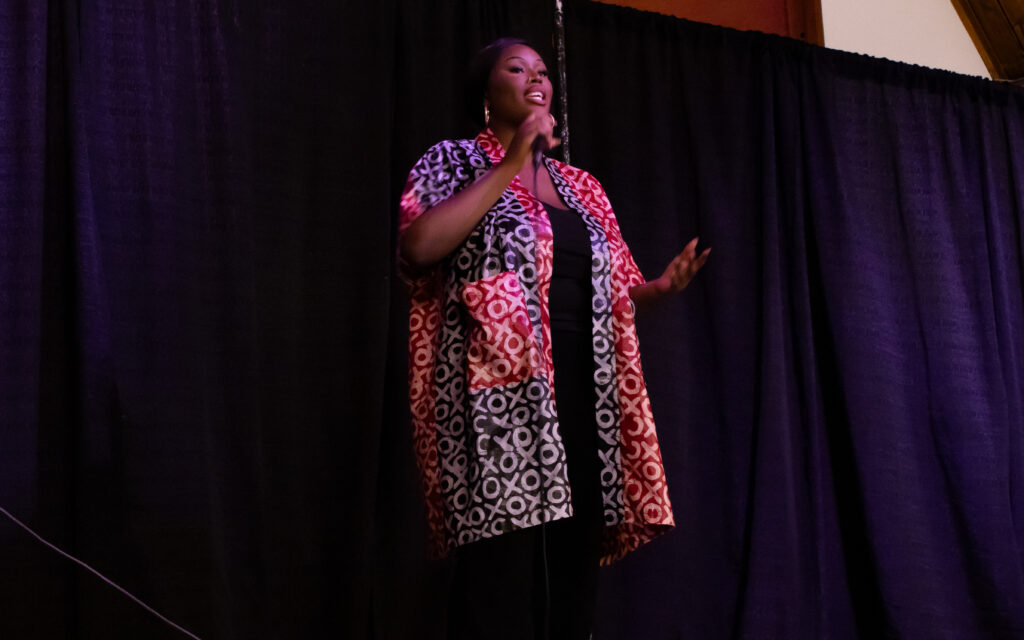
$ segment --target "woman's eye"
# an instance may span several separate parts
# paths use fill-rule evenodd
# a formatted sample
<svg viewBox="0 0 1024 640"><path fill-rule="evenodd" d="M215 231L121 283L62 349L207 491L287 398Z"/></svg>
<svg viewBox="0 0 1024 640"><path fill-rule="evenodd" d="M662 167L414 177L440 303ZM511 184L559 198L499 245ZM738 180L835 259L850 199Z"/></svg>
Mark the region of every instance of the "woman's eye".
<svg viewBox="0 0 1024 640"><path fill-rule="evenodd" d="M519 73L523 71L523 67L512 67L511 66L510 71L514 73Z"/></svg>
<svg viewBox="0 0 1024 640"><path fill-rule="evenodd" d="M540 71L539 74L540 75L547 77L548 76L548 72L546 69Z"/></svg>

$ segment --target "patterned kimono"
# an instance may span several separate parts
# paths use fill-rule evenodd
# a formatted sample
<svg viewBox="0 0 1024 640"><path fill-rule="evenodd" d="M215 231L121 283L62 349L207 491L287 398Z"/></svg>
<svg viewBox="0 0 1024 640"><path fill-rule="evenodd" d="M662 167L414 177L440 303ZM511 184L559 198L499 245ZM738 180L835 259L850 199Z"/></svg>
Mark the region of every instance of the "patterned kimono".
<svg viewBox="0 0 1024 640"><path fill-rule="evenodd" d="M410 344L410 401L417 458L426 497L429 525L435 550L442 554L458 545L571 516L573 511L555 398L547 298L552 271L552 232L544 207L515 179L459 247L430 272L411 275ZM674 525L651 409L641 369L630 288L645 282L622 238L606 195L597 180L582 170L545 157L544 164L564 202L582 217L590 236L592 251L594 381L604 523L601 564L611 563ZM504 149L488 129L472 140L443 141L427 151L412 168L401 201L400 233L419 216L467 186L504 157Z"/></svg>

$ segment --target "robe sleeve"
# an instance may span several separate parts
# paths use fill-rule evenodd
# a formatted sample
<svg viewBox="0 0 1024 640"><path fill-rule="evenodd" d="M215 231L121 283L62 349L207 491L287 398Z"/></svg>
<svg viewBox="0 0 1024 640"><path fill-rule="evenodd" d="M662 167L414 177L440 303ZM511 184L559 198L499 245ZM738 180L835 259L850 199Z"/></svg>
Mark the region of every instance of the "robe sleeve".
<svg viewBox="0 0 1024 640"><path fill-rule="evenodd" d="M397 257L398 275L409 287L409 402L417 465L425 498L430 548L434 555L442 556L450 541L446 536L436 432L434 368L437 354L440 323L439 287L440 265L424 269L416 269L403 261L399 250ZM444 141L435 145L420 157L411 170L401 197L399 209L399 238L416 219L437 204L452 196L459 189L458 170L453 161L455 142Z"/></svg>
<svg viewBox="0 0 1024 640"><path fill-rule="evenodd" d="M584 189L592 194L603 215L602 223L605 228L606 234L611 244L611 250L615 256L616 266L621 269L628 289L645 283L646 279L638 267L623 237L607 195L599 181L588 172L582 171L581 182Z"/></svg>
<svg viewBox="0 0 1024 640"><path fill-rule="evenodd" d="M400 200L399 223L399 246L402 235L414 221L433 207L449 198L466 184L470 178L466 163L457 161L461 150L456 141L446 140L434 145L417 160L409 174ZM429 274L435 269L421 270L414 269L403 260L399 251L397 260L400 277L407 282L412 282Z"/></svg>

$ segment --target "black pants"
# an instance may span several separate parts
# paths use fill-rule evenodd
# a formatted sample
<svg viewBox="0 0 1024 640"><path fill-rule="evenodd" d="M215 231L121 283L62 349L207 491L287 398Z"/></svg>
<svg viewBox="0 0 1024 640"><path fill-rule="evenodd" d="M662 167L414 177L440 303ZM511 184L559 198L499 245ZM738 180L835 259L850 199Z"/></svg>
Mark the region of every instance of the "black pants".
<svg viewBox="0 0 1024 640"><path fill-rule="evenodd" d="M561 433L566 452L574 511L573 517L471 543L456 550L454 576L448 616L449 640L588 640L594 620L602 521L593 375L593 351L589 332L553 332L552 340L555 375L555 393Z"/></svg>

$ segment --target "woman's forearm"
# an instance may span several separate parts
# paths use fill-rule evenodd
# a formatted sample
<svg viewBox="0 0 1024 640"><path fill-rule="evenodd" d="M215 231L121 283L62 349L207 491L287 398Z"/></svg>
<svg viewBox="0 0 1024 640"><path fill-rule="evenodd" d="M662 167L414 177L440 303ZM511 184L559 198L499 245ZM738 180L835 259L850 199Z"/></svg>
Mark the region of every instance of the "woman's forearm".
<svg viewBox="0 0 1024 640"><path fill-rule="evenodd" d="M663 277L649 281L631 288L629 294L638 312L649 310L658 304L671 290L671 284L665 282Z"/></svg>
<svg viewBox="0 0 1024 640"><path fill-rule="evenodd" d="M400 236L399 245L402 259L413 268L420 269L429 267L439 262L465 240L485 214L495 203L517 174L517 169L509 163L502 162L492 168L472 184L446 200L436 205L416 219Z"/></svg>

